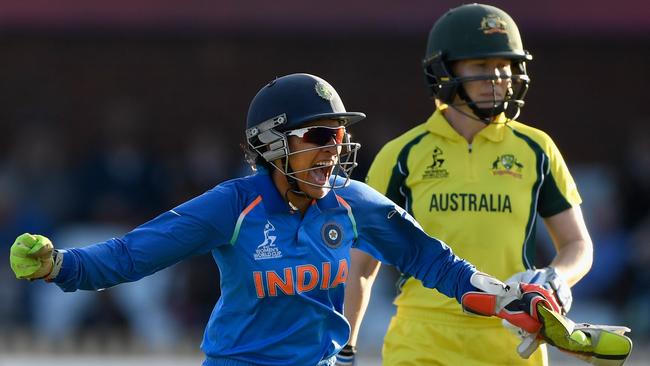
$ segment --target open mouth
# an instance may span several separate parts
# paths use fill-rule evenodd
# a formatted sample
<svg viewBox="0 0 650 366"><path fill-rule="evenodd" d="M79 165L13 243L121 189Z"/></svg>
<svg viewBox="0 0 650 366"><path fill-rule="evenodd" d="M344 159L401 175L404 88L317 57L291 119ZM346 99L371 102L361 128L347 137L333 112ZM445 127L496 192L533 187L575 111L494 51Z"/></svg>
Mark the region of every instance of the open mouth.
<svg viewBox="0 0 650 366"><path fill-rule="evenodd" d="M334 162L330 161L322 161L315 163L309 171L309 175L312 181L316 184L322 186L326 184L333 170L334 166Z"/></svg>

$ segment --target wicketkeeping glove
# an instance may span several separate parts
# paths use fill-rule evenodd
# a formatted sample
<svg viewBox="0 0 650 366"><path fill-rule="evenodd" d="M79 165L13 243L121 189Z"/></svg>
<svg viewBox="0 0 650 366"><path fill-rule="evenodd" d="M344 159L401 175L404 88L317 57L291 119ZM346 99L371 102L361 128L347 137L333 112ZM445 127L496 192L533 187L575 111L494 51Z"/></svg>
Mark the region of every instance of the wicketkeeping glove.
<svg viewBox="0 0 650 366"><path fill-rule="evenodd" d="M591 364L599 366L619 366L623 365L631 353L633 344L630 338L623 334L630 332L630 328L618 326L594 325L585 323L576 324L565 316L560 313L538 305L538 317L542 325L538 335L536 348L541 342L545 342L567 353Z"/></svg>
<svg viewBox="0 0 650 366"><path fill-rule="evenodd" d="M50 279L55 277L60 269L61 265L62 256L58 256L56 261L54 257L54 249L50 240L44 236L26 233L17 237L10 250L10 265L17 279L26 279L30 280L43 279Z"/></svg>
<svg viewBox="0 0 650 366"><path fill-rule="evenodd" d="M470 279L471 284L481 291L472 291L464 294L461 301L465 312L486 316L496 316L506 320L517 327L521 328L530 333L537 333L542 326L537 316L537 305L541 304L556 311L560 309L554 297L549 291L538 285L519 283L505 284L497 279L483 273L477 272Z"/></svg>
<svg viewBox="0 0 650 366"><path fill-rule="evenodd" d="M336 361L335 366L354 366L355 364L356 347L347 345L336 355Z"/></svg>

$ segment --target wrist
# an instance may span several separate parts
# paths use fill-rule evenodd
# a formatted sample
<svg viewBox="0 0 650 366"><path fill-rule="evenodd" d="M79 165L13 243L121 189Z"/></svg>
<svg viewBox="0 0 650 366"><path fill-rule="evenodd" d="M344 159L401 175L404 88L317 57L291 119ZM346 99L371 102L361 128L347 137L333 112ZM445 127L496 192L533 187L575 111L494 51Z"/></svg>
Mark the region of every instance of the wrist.
<svg viewBox="0 0 650 366"><path fill-rule="evenodd" d="M49 274L44 277L44 281L50 282L54 280L58 275L61 269L63 261L63 256L64 258L63 252L61 252L55 249L52 254L52 268Z"/></svg>
<svg viewBox="0 0 650 366"><path fill-rule="evenodd" d="M344 356L354 356L357 352L357 348L358 347L347 344L348 345L345 345L339 353L339 355Z"/></svg>

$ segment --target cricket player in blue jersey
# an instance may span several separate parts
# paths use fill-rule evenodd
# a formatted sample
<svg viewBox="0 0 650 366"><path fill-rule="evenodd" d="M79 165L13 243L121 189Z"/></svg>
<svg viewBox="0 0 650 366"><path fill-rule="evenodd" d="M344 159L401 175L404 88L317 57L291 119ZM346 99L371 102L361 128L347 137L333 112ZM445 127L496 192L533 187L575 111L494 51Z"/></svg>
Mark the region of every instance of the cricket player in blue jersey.
<svg viewBox="0 0 650 366"><path fill-rule="evenodd" d="M349 339L350 327L343 314L344 285L348 274L351 247L358 248L418 279L425 285L457 300L467 311L483 315L496 315L530 331L539 326L533 304L540 301L550 308L557 308L555 300L541 288L518 283L507 285L492 277L476 271L471 264L455 256L447 245L427 235L407 212L365 184L350 179L350 173L356 165L356 153L360 145L351 141L346 128L366 117L363 113L347 112L337 92L324 79L308 74L293 74L275 79L259 91L252 101L248 112L246 134L249 159L257 174L224 182L203 194L168 211L119 238L77 249L55 250L48 239L40 235L22 234L11 247L11 267L18 278L53 282L65 291L96 290L140 279L191 256L210 252L221 272L221 295L207 324L201 347L206 356L204 366L297 365L333 365L339 352Z"/></svg>

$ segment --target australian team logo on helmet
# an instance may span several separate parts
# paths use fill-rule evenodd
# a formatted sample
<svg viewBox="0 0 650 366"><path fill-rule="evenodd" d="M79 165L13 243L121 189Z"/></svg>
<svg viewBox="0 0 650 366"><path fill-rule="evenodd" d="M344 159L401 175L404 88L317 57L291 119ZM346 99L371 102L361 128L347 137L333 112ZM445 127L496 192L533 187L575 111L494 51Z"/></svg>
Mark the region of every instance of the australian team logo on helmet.
<svg viewBox="0 0 650 366"><path fill-rule="evenodd" d="M337 91L326 81L314 75L299 73L276 78L263 87L251 101L247 117L246 138L249 148L266 162L286 175L292 185L296 180L313 186L313 183L300 179L296 175L303 172L323 168L318 166L298 171L292 171L288 158L292 155L327 147L336 146L338 154L328 188L338 188L349 184L351 171L357 166L356 159L360 144L351 142L349 134L344 129L341 136L325 135L321 139L316 134L312 137L318 146L300 151L289 151L288 135L304 136L308 133L307 128L301 128L307 122L328 119L338 120L344 128L365 118L365 114L358 112L347 112ZM278 160L282 160L282 166L275 165ZM337 179L339 176L345 179Z"/></svg>
<svg viewBox="0 0 650 366"><path fill-rule="evenodd" d="M497 15L493 14L489 14L483 18L481 22L480 28L485 34L502 33L507 33L506 26L507 28L507 22L502 19Z"/></svg>
<svg viewBox="0 0 650 366"><path fill-rule="evenodd" d="M432 96L453 107L456 95L483 121L489 123L494 117L503 112L509 119L516 118L524 104L524 99L530 80L526 72L525 61L533 59L531 55L524 50L518 28L513 19L505 11L492 6L480 4L466 4L450 10L438 19L430 31L423 66L428 85ZM465 92L463 83L482 80L495 81L498 76L490 75L471 77L458 77L452 74L451 64L455 61L473 59L484 59L494 57L511 59L512 75L509 76L509 86L504 100L492 100L492 108L479 108L476 101L472 101Z"/></svg>

